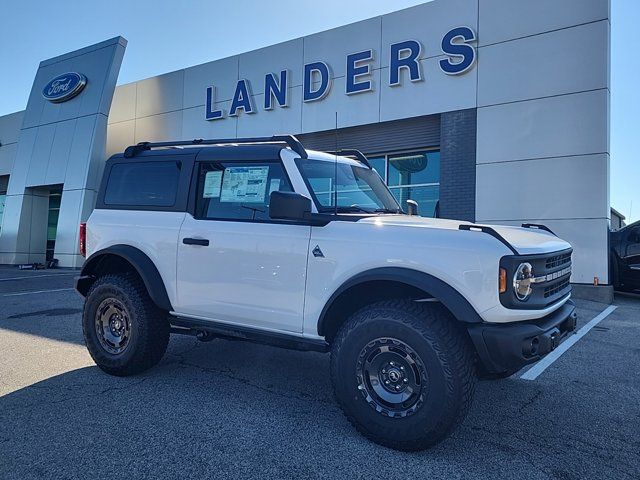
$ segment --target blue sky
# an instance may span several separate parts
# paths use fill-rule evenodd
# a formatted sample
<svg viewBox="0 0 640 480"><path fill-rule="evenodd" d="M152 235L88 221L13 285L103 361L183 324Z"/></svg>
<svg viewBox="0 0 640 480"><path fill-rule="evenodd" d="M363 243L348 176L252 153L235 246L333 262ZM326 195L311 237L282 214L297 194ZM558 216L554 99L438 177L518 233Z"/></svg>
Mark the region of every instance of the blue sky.
<svg viewBox="0 0 640 480"><path fill-rule="evenodd" d="M309 15L309 3L300 0L246 1L224 0L114 0L90 2L75 0L60 2L33 0L4 2L2 10L3 26L0 30L0 63L3 67L0 77L0 115L24 109L39 61L118 35L124 36L129 42L118 83L125 83L262 47L421 3L422 0L396 0L392 2L379 0L326 0ZM612 74L611 135L611 205L628 217L633 200L632 220L640 219L640 155L636 154L637 147L633 142L638 136L637 114L640 110L640 89L636 86L640 72L640 58L631 47L638 43L635 31L640 20L640 2L636 0L612 0Z"/></svg>

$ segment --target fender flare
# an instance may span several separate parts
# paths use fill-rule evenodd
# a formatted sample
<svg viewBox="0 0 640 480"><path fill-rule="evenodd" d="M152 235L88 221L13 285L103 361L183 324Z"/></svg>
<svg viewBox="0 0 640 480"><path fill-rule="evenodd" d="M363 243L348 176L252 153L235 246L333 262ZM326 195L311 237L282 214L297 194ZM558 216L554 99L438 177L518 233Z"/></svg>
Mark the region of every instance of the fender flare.
<svg viewBox="0 0 640 480"><path fill-rule="evenodd" d="M120 257L133 266L143 282L153 302L160 308L167 311L173 311L164 282L157 268L153 262L144 252L137 248L129 245L121 244L117 244L95 252L86 260L81 272L81 276L78 280L76 289L85 297L89 287L95 281L95 277L94 273L103 258L107 255L114 255Z"/></svg>
<svg viewBox="0 0 640 480"><path fill-rule="evenodd" d="M325 327L328 322L327 313L336 300L348 289L363 283L371 281L392 281L402 283L420 289L440 301L454 316L457 320L466 323L483 323L482 319L467 299L454 288L438 278L424 272L402 267L382 267L365 271L355 275L343 283L331 296L323 308L318 321L318 334L322 336L326 334Z"/></svg>

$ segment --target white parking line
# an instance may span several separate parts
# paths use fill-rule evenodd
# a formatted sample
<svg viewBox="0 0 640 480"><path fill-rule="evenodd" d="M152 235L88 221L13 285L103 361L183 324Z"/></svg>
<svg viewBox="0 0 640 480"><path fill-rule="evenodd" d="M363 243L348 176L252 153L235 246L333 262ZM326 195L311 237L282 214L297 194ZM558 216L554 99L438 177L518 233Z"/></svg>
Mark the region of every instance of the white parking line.
<svg viewBox="0 0 640 480"><path fill-rule="evenodd" d="M72 273L70 274L56 274L40 275L36 275L30 276L28 275L19 277L1 278L0 277L0 282L9 281L19 280L23 280L35 278L53 277L66 276L75 276L79 274Z"/></svg>
<svg viewBox="0 0 640 480"><path fill-rule="evenodd" d="M65 288L63 289L53 289L49 290L31 291L13 293L7 294L3 294L2 297L21 296L26 295L37 294L53 292L72 291L76 289L72 288Z"/></svg>
<svg viewBox="0 0 640 480"><path fill-rule="evenodd" d="M572 346L576 343L594 327L614 311L618 306L611 305L604 310L581 328L573 335L564 341L561 345L524 373L520 378L524 380L534 380L541 374L563 354Z"/></svg>

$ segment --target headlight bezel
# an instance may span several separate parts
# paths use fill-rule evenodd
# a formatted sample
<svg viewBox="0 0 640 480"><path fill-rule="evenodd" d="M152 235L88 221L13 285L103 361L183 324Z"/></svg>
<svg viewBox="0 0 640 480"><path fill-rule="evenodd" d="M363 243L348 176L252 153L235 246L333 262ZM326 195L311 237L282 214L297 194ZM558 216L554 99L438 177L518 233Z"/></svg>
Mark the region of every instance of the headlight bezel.
<svg viewBox="0 0 640 480"><path fill-rule="evenodd" d="M531 280L535 277L533 267L530 263L525 261L519 264L514 273L512 284L513 292L517 300L524 302L530 299L533 292L532 286L534 282Z"/></svg>
<svg viewBox="0 0 640 480"><path fill-rule="evenodd" d="M505 308L517 310L534 310L546 308L566 296L571 291L570 287L549 295L545 296L545 288L567 279L570 275L563 275L556 278L553 274L567 266L547 266L547 260L553 257L572 253L572 249L566 249L560 251L538 254L506 255L500 258L496 281L500 304ZM531 292L525 300L518 298L514 289L514 277L519 266L524 263L531 263L533 279L530 284ZM500 291L500 270L504 270L506 275L506 291ZM552 275L551 280L546 279L548 275Z"/></svg>

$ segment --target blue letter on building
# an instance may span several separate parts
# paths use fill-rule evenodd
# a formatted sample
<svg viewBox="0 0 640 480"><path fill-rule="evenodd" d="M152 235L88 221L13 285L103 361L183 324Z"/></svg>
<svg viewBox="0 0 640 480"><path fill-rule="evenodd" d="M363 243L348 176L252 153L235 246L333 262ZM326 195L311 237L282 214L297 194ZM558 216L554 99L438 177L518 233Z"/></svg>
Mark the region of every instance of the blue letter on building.
<svg viewBox="0 0 640 480"><path fill-rule="evenodd" d="M400 85L400 70L404 68L409 69L410 79L413 82L422 80L419 61L418 61L421 51L421 44L413 40L391 44L391 49L389 75L389 81L391 86Z"/></svg>
<svg viewBox="0 0 640 480"><path fill-rule="evenodd" d="M331 82L331 77L328 65L323 62L316 62L304 65L303 102L309 102L319 100L325 97L329 93ZM318 74L320 77L320 86L315 90L313 90L313 83L314 79Z"/></svg>
<svg viewBox="0 0 640 480"><path fill-rule="evenodd" d="M367 62L373 59L373 50L366 50L358 53L351 54L347 56L346 75L346 94L353 94L372 90L372 84L370 80L360 81L356 81L358 77L370 74L370 66L368 63L364 65L358 65L363 62Z"/></svg>
<svg viewBox="0 0 640 480"><path fill-rule="evenodd" d="M214 120L224 118L224 112L221 110L212 110L215 102L215 86L209 86L206 90L206 101L205 116L206 120Z"/></svg>
<svg viewBox="0 0 640 480"><path fill-rule="evenodd" d="M238 110L241 109L246 113L254 113L253 101L251 95L249 82L244 79L238 81L232 102L229 114L231 116L235 116L238 114Z"/></svg>
<svg viewBox="0 0 640 480"><path fill-rule="evenodd" d="M288 107L287 99L288 97L287 86L288 70L284 70L280 72L280 78L279 85L275 78L275 75L270 73L265 76L265 91L264 106L265 110L271 110L273 107L272 100L275 99L280 107Z"/></svg>
<svg viewBox="0 0 640 480"><path fill-rule="evenodd" d="M467 43L477 40L475 34L471 28L467 27L458 27L448 32L444 37L442 41L442 51L449 56L458 58L460 61L453 63L450 58L446 59L440 60L440 67L446 73L452 75L460 74L465 72L472 67L475 61L476 53L475 48ZM457 40L462 40L455 43L453 43Z"/></svg>

